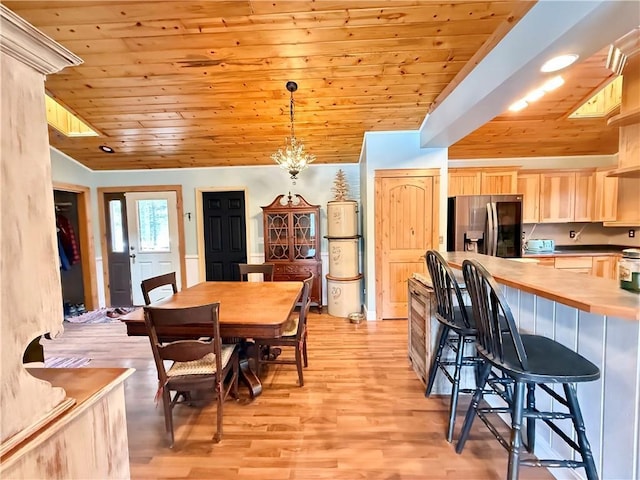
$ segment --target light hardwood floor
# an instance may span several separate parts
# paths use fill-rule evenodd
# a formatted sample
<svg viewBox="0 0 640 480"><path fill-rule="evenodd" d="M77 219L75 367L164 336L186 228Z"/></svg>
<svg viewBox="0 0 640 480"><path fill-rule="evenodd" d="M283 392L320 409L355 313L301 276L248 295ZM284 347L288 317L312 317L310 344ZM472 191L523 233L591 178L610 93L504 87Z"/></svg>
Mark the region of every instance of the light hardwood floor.
<svg viewBox="0 0 640 480"><path fill-rule="evenodd" d="M407 321L365 322L359 325L350 324L345 319L311 313L309 321L309 366L305 371L305 387L298 388L295 366L273 365L263 371L264 393L252 402L246 391L241 389L241 399L225 403L223 441L218 444L211 443L215 422L215 404L209 403L202 409L181 405L174 410L176 440L174 449L167 448L162 409L154 404L157 379L148 340L141 337L127 337L124 325L118 323L91 325L65 324L65 333L57 339L43 342L46 356L84 356L92 359L88 367L132 367L137 370L126 382L127 421L132 478L249 479L282 480L297 479L386 479L390 480L453 479L477 480L505 478L506 474L506 453L478 420L462 456L445 439L447 404L444 398L425 398L423 386L407 361ZM522 467L520 479L552 479L546 470ZM465 412L462 404L458 427Z"/></svg>

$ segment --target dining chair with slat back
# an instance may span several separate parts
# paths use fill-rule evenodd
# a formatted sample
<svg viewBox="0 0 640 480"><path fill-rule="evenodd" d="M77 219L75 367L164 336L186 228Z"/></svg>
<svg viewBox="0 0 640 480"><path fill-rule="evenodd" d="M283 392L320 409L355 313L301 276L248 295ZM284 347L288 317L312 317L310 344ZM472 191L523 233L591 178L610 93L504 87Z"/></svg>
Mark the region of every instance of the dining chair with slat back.
<svg viewBox="0 0 640 480"><path fill-rule="evenodd" d="M263 281L273 281L274 264L265 263L261 264L250 264L242 263L238 264L240 275L241 281L248 281L248 274L262 274Z"/></svg>
<svg viewBox="0 0 640 480"><path fill-rule="evenodd" d="M313 284L314 276L312 272L304 282L301 297L301 305L298 313L290 318L288 326L286 330L280 338L255 338L255 353L254 357L256 369L256 373L260 376L260 368L262 364L291 364L296 365L298 374L299 385L301 388L304 384L303 373L303 366L308 367L307 342L307 319L311 303L310 292ZM272 358L268 355L263 355L263 347L295 347L295 359L283 358Z"/></svg>
<svg viewBox="0 0 640 480"><path fill-rule="evenodd" d="M166 430L169 435L170 447L174 445L173 409L176 404L191 400L190 392L200 390L215 391L217 406L217 424L214 439L216 443L221 440L223 431L223 404L230 394L238 399L238 381L239 369L238 348L237 344L223 344L220 336L219 319L219 302L199 306L182 308L160 308L145 306L144 311L145 322L158 374L158 387L156 398L162 398ZM207 340L199 339L192 339L161 343L155 330L159 327L179 327L188 324L205 324L211 326L211 335ZM165 362L172 362L170 368L166 368ZM171 391L176 393L171 397ZM227 385L224 384L228 376Z"/></svg>
<svg viewBox="0 0 640 480"><path fill-rule="evenodd" d="M174 294L177 293L177 287L176 276L175 272L172 272L143 280L141 283L141 287L145 304L146 305L151 305L150 292L158 288L163 286L170 285L172 288Z"/></svg>

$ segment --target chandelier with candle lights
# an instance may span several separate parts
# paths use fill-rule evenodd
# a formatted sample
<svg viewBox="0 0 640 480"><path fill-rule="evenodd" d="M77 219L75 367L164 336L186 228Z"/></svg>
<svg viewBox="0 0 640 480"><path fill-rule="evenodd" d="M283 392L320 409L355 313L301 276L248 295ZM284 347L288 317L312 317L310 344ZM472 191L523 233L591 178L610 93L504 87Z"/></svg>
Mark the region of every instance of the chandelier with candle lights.
<svg viewBox="0 0 640 480"><path fill-rule="evenodd" d="M293 94L298 88L297 82L289 81L286 84L286 88L290 93L290 101L289 105L290 117L290 125L291 133L290 137L285 140L285 146L270 156L280 167L288 172L294 184L297 179L298 174L304 170L307 166L315 160L315 156L304 151L304 143L295 137L294 124L294 118L295 104Z"/></svg>

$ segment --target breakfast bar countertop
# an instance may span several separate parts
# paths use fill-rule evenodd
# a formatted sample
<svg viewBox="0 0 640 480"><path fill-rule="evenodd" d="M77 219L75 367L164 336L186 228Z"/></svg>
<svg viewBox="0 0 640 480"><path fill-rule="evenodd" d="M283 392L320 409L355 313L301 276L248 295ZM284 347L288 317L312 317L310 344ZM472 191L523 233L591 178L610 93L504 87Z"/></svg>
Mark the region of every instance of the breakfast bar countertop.
<svg viewBox="0 0 640 480"><path fill-rule="evenodd" d="M476 259L501 283L578 309L586 312L640 321L640 295L620 288L618 281L553 269L529 263L516 262L506 259L467 252L441 252L444 257L452 267L461 268L464 259Z"/></svg>
<svg viewBox="0 0 640 480"><path fill-rule="evenodd" d="M524 251L523 258L549 257L562 256L599 256L622 255L622 250L629 248L638 248L634 247L613 245L556 245L554 251L542 252Z"/></svg>

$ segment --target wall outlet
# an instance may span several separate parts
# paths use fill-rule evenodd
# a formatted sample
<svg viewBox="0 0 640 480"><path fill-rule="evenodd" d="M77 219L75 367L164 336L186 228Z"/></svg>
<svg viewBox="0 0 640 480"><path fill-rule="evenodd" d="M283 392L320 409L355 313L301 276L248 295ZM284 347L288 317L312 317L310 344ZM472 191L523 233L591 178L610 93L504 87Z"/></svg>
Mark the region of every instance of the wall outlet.
<svg viewBox="0 0 640 480"><path fill-rule="evenodd" d="M634 238L635 236L635 229L629 229L628 234L629 238Z"/></svg>
<svg viewBox="0 0 640 480"><path fill-rule="evenodd" d="M569 235L570 238L574 239L576 236L576 232L574 230L570 230Z"/></svg>

